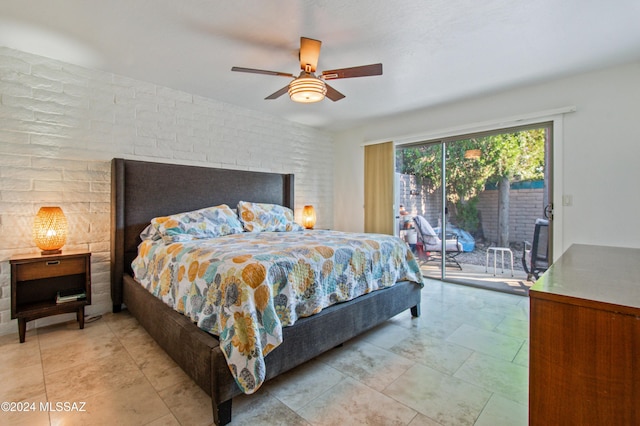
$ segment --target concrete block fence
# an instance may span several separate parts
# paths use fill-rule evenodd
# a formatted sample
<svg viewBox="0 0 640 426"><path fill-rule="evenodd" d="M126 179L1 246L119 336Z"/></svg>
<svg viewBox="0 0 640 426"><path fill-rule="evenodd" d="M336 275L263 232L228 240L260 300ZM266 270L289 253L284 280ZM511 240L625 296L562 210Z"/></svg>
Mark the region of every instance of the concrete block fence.
<svg viewBox="0 0 640 426"><path fill-rule="evenodd" d="M544 205L544 189L512 189L510 190L509 213L509 235L511 244L520 244L524 241L532 242L535 220L542 217ZM400 204L404 205L406 210L412 214L421 214L435 227L439 225L441 217L441 205L442 198L439 191L434 192L417 181L414 175L400 175L398 188ZM480 214L482 228L486 242L495 244L498 239L498 190L491 189L480 192L477 207ZM449 217L450 222L455 223L455 217Z"/></svg>

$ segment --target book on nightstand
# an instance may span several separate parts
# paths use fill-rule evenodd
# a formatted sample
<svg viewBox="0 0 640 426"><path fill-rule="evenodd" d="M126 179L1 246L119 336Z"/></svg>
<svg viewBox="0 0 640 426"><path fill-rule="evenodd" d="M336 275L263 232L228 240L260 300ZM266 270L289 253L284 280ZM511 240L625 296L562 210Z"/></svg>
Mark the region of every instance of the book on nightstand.
<svg viewBox="0 0 640 426"><path fill-rule="evenodd" d="M82 289L70 289L66 290L62 290L57 293L56 302L58 304L86 299L86 292Z"/></svg>

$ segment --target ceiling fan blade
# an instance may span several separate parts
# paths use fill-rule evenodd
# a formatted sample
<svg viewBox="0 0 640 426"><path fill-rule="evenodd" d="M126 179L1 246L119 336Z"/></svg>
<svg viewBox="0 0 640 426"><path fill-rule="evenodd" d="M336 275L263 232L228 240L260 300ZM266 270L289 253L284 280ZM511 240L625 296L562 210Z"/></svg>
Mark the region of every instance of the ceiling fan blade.
<svg viewBox="0 0 640 426"><path fill-rule="evenodd" d="M238 67L234 66L231 70L233 71L251 73L270 75L288 77L293 78L297 77L292 74L280 72L263 70L250 68Z"/></svg>
<svg viewBox="0 0 640 426"><path fill-rule="evenodd" d="M374 64L340 69L323 71L322 74L322 78L325 80L341 79L345 78L362 77L369 76L382 75L382 63Z"/></svg>
<svg viewBox="0 0 640 426"><path fill-rule="evenodd" d="M341 99L345 98L345 95L341 93L329 85L325 83L326 89L327 89L326 96L326 97L335 102Z"/></svg>
<svg viewBox="0 0 640 426"><path fill-rule="evenodd" d="M288 85L284 87L265 98L265 100L271 100L279 98L279 97L288 92L289 85L288 87Z"/></svg>
<svg viewBox="0 0 640 426"><path fill-rule="evenodd" d="M299 53L300 63L301 69L309 72L314 73L316 70L322 42L321 41L304 37L301 37L300 42L300 49ZM311 68L307 70L307 64Z"/></svg>

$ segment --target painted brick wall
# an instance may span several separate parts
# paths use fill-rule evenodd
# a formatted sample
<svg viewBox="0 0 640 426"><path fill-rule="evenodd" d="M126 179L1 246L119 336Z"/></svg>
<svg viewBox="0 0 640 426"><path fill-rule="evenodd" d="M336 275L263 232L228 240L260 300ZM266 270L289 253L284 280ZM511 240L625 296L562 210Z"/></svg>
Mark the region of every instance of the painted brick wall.
<svg viewBox="0 0 640 426"><path fill-rule="evenodd" d="M60 205L66 213L70 230L65 249L86 249L92 252L92 306L86 310L90 315L110 311L109 264L110 161L114 157L239 169L296 174L296 218L304 204L312 204L317 208L319 229L332 227L333 197L333 135L271 116L232 105L121 76L89 69L0 46L0 335L17 331L17 324L10 319L10 276L9 259L13 254L38 253L31 236L33 218L41 205ZM65 315L30 322L29 328L72 318Z"/></svg>
<svg viewBox="0 0 640 426"><path fill-rule="evenodd" d="M430 188L418 181L415 175L399 174L399 184L397 189L400 202L411 215L420 215L426 218L433 227L439 226L438 217L440 219L442 198L438 190L430 192Z"/></svg>

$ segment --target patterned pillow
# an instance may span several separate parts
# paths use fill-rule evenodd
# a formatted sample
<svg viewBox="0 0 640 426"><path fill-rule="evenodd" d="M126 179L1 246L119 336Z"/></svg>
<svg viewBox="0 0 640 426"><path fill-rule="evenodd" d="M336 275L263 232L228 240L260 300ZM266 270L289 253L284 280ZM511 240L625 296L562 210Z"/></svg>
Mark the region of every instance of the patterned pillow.
<svg viewBox="0 0 640 426"><path fill-rule="evenodd" d="M243 224L245 231L252 232L274 231L278 232L295 231L303 230L303 227L294 221L294 215L292 210L286 207L274 204L258 203L240 201L238 204L238 215Z"/></svg>
<svg viewBox="0 0 640 426"><path fill-rule="evenodd" d="M141 232L140 237L142 241L149 240L155 241L161 239L162 235L158 232L157 228L155 227L151 224L150 224Z"/></svg>
<svg viewBox="0 0 640 426"><path fill-rule="evenodd" d="M217 206L152 219L151 224L158 232L162 237L165 242L173 242L188 241L196 239L200 239L213 238L230 234L237 234L243 232L242 226L235 213L225 204Z"/></svg>

